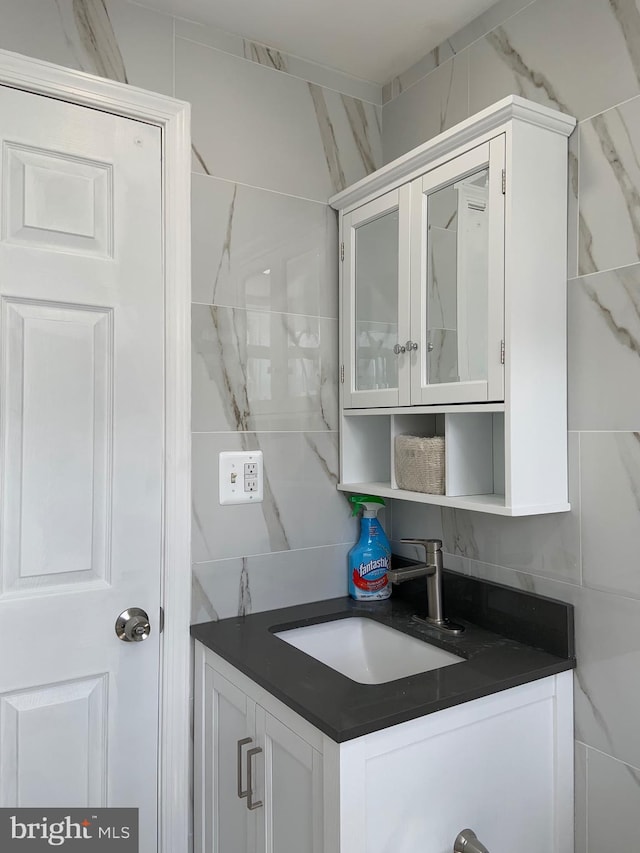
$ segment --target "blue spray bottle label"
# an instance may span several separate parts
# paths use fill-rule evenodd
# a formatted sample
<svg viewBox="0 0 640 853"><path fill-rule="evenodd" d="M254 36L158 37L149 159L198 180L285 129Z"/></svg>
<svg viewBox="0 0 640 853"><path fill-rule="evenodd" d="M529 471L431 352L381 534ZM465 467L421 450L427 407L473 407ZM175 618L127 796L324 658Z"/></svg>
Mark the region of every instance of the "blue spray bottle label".
<svg viewBox="0 0 640 853"><path fill-rule="evenodd" d="M349 573L348 582L350 596L357 600L377 600L389 598L391 591L387 573L390 566L391 549L385 533L375 515L382 504L381 500L359 496L359 499L352 499L356 507L363 507L365 515L361 520L361 530L359 540L349 553L348 558Z"/></svg>

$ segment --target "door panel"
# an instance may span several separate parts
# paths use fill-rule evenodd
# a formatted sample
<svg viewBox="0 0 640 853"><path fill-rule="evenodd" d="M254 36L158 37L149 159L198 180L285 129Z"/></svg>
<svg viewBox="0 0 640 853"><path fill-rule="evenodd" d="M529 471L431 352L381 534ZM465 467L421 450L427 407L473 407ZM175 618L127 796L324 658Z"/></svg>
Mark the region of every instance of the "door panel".
<svg viewBox="0 0 640 853"><path fill-rule="evenodd" d="M107 543L111 507L108 501L112 431L109 404L113 394L112 309L78 309L52 303L1 299L2 333L7 348L2 383L6 391L7 418L5 491L7 511L2 531L3 559L2 591L32 594L35 590L110 578Z"/></svg>
<svg viewBox="0 0 640 853"><path fill-rule="evenodd" d="M0 798L2 802L22 806L37 803L53 807L68 807L70 803L79 805L105 805L107 786L106 719L108 676L104 674L94 677L6 694L0 700L0 716L2 752L0 767ZM51 731L55 731L55 738L51 738Z"/></svg>
<svg viewBox="0 0 640 853"><path fill-rule="evenodd" d="M158 127L25 92L0 87L0 199L0 488L0 648L12 650L0 661L0 806L119 805L140 808L140 853L157 850L157 779L159 627L160 583L162 572L162 514L164 434L164 299L162 262L161 135ZM136 605L149 613L152 633L144 642L124 643L114 633L115 620L122 611Z"/></svg>
<svg viewBox="0 0 640 853"><path fill-rule="evenodd" d="M264 828L264 840L258 847L259 853L319 853L323 850L322 829L322 771L320 754L298 735L270 714L258 706L256 724L258 744L264 749L264 806L262 819Z"/></svg>
<svg viewBox="0 0 640 853"><path fill-rule="evenodd" d="M254 705L241 691L207 665L205 672L205 691L206 695L205 720L210 717L212 724L213 742L207 760L212 762L212 773L210 779L210 795L205 796L204 805L205 813L203 817L208 827L207 835L211 842L205 842L204 849L216 853L247 853L255 848L255 815L247 809L247 799L238 795L239 786L243 792L247 790L246 752L254 743L240 744L254 733Z"/></svg>
<svg viewBox="0 0 640 853"><path fill-rule="evenodd" d="M3 206L6 216L3 239L8 242L47 249L69 251L111 258L113 249L113 170L111 164L95 162L87 158L79 158L44 149L33 148L6 142L3 147L5 177L3 184Z"/></svg>

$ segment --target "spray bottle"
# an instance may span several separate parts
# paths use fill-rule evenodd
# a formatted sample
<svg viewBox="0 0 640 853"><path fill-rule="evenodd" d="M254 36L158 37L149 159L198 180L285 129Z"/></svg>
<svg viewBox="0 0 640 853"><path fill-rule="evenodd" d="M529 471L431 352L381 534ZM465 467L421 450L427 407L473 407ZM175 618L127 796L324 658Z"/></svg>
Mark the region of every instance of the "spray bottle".
<svg viewBox="0 0 640 853"><path fill-rule="evenodd" d="M390 567L391 551L390 545L382 527L377 518L377 513L384 504L384 500L378 497L363 495L355 495L348 498L353 504L353 515L357 515L362 508L360 539L348 553L348 583L350 596L357 600L379 600L388 598L391 593L391 586L388 580L387 571Z"/></svg>

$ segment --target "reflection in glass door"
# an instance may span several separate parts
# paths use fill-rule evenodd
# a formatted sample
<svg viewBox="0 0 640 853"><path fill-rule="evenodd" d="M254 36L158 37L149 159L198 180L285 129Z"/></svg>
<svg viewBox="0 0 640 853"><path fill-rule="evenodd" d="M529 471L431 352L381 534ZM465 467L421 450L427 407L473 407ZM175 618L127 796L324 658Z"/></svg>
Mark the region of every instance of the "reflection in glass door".
<svg viewBox="0 0 640 853"><path fill-rule="evenodd" d="M488 191L489 169L485 167L460 180L454 181L427 196L427 375L429 384L450 383L487 379L488 273L489 222Z"/></svg>
<svg viewBox="0 0 640 853"><path fill-rule="evenodd" d="M398 388L398 360L394 348L398 341L398 262L399 240L399 213L397 208L355 228L355 391L365 391Z"/></svg>

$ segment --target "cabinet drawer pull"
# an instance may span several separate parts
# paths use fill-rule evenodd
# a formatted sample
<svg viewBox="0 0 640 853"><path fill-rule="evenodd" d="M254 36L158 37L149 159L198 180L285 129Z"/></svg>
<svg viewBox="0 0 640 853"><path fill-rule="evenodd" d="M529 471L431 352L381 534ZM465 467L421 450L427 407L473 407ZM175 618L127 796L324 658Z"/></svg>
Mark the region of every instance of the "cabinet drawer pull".
<svg viewBox="0 0 640 853"><path fill-rule="evenodd" d="M474 831L466 829L459 833L454 843L453 853L490 853L487 849L478 839Z"/></svg>
<svg viewBox="0 0 640 853"><path fill-rule="evenodd" d="M242 789L242 747L252 742L252 738L247 737L237 741L237 794L240 799L244 798L248 796L249 788L245 790Z"/></svg>
<svg viewBox="0 0 640 853"><path fill-rule="evenodd" d="M252 797L253 793L253 784L252 761L253 756L262 752L262 748L256 747L247 751L246 759L247 767L247 786L248 790L247 799L247 808L250 810L255 810L263 805L263 801L253 801Z"/></svg>

